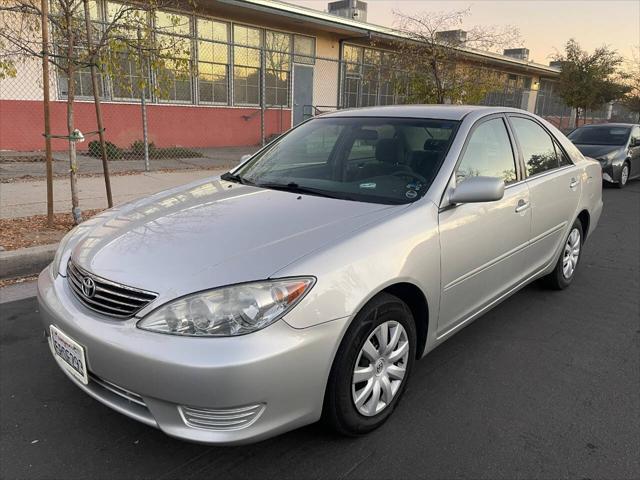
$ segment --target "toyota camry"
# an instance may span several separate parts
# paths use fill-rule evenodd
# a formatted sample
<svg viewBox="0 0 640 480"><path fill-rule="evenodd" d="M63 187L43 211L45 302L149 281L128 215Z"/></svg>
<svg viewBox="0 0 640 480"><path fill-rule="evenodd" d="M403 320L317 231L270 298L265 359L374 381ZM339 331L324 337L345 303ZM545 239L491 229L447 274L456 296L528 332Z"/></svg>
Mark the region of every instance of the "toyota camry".
<svg viewBox="0 0 640 480"><path fill-rule="evenodd" d="M455 106L400 106L338 111L303 122L219 178L207 178L108 210L75 228L64 238L51 265L41 273L38 283L40 310L53 358L71 382L104 405L177 438L212 444L236 444L260 440L322 419L341 434L362 435L385 423L402 398L416 361L504 299L538 278L554 289L565 289L575 280L584 246L602 214L602 173L599 163L585 158L551 123L517 109Z"/></svg>

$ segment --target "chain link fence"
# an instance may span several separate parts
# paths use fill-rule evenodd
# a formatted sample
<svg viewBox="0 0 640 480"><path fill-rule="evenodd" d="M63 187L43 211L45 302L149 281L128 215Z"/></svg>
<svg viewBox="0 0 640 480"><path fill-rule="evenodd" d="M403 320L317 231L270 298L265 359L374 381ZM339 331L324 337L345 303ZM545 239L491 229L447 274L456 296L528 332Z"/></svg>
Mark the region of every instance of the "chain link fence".
<svg viewBox="0 0 640 480"><path fill-rule="evenodd" d="M164 72L155 71L136 59L136 50L121 54L118 78L106 72L100 72L98 85L101 98L108 158L114 162L126 162L132 168L169 168L178 164L209 166L212 160L234 162L243 154L251 152L308 118L343 108L403 104L411 100L411 83L402 73L377 65L351 59L336 59L317 56L310 37L265 31L257 38L248 27L234 32L235 43L219 40L213 25L198 24L198 30L190 39L187 74L171 70L171 61L164 64ZM40 59L17 59L15 77L0 80L0 149L2 157L43 156L42 73ZM530 110L547 119L563 130L573 128L575 117L554 90L553 82L542 81L539 89L533 90L530 85L510 84L488 94L480 104ZM74 78L76 95L74 110L76 128L87 133L85 142L78 144L79 163L100 160L101 151L97 136L89 133L98 131L89 67L78 68ZM67 97L70 81L55 66L51 71L51 134L67 136ZM606 105L600 109L587 112L587 122L633 121L631 113L616 105ZM53 149L62 157L68 146L64 139L53 139ZM152 88L161 77L165 79L162 88Z"/></svg>

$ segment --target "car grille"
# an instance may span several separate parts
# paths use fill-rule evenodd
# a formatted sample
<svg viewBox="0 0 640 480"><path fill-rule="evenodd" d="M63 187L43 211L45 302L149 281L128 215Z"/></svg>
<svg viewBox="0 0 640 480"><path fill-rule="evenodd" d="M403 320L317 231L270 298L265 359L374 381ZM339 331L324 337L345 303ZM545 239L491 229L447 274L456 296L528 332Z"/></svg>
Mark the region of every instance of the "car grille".
<svg viewBox="0 0 640 480"><path fill-rule="evenodd" d="M104 315L120 318L130 318L156 298L158 294L119 284L102 278L88 272L69 261L67 269L67 276L69 285L76 298L86 307Z"/></svg>
<svg viewBox="0 0 640 480"><path fill-rule="evenodd" d="M179 410L185 424L191 427L210 430L233 430L247 427L256 421L263 412L265 408L265 404L258 404L243 407L224 409L210 409L180 406Z"/></svg>

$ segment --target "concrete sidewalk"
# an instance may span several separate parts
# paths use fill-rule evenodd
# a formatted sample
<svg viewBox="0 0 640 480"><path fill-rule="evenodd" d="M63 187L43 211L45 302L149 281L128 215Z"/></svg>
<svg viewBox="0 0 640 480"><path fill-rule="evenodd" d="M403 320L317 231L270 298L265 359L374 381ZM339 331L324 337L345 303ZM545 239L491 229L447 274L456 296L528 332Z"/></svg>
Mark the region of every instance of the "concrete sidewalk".
<svg viewBox="0 0 640 480"><path fill-rule="evenodd" d="M214 168L228 168L237 164L243 155L254 153L260 147L252 146L246 147L190 148L190 150L199 151L200 157L180 158L154 158L150 160L150 171L156 171L166 169L184 170ZM23 178L44 178L46 174L46 166L43 160L43 152L16 152L0 151L0 181L4 181ZM128 172L139 172L144 173L144 161L140 159L124 159L122 160L110 160L109 165L111 173ZM100 158L91 157L80 152L78 156L78 174L103 174L102 163ZM54 152L53 156L54 160L53 164L54 176L67 176L69 171L68 153L64 152ZM32 158L34 161L24 161Z"/></svg>
<svg viewBox="0 0 640 480"><path fill-rule="evenodd" d="M114 175L111 180L114 203L116 205L169 188L190 182L199 179L218 175L228 170L227 168L216 170L205 170L193 169L174 172L155 172L126 175ZM9 183L0 183L0 218L12 218L42 214L46 214L46 180L34 180ZM107 207L104 181L102 177L80 177L78 181L80 205L83 210ZM71 212L71 194L68 178L55 178L54 183L54 212Z"/></svg>

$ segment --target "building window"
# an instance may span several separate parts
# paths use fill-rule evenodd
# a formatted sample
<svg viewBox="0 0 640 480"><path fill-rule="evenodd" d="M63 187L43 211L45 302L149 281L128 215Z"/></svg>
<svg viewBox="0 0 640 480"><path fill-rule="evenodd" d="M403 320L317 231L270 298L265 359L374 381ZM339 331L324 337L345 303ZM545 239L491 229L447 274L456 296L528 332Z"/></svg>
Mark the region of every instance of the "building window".
<svg viewBox="0 0 640 480"><path fill-rule="evenodd" d="M116 66L109 76L112 98L122 100L140 100L143 86L145 87L145 99L151 99L150 76L149 69L140 67L142 61L137 53L130 50L137 43L137 32L136 25L145 29L149 21L147 11L136 9L131 9L131 6L113 2L107 2L107 21L112 22L117 15L129 27L117 26L114 32L114 36L123 40L113 43L109 53Z"/></svg>
<svg viewBox="0 0 640 480"><path fill-rule="evenodd" d="M360 106L366 107L378 105L379 78L381 65L381 53L382 52L370 49L364 49L364 63L362 66L362 84Z"/></svg>
<svg viewBox="0 0 640 480"><path fill-rule="evenodd" d="M229 28L227 23L202 19L197 19L198 46L198 92L199 102L206 103L228 104L229 100Z"/></svg>
<svg viewBox="0 0 640 480"><path fill-rule="evenodd" d="M93 98L93 91L90 67L76 66L74 73L74 97L89 97ZM69 82L65 71L59 68L58 73L58 79L59 95L66 98L68 96L69 88ZM103 78L102 74L98 73L98 93L100 97L104 96ZM59 47L64 49L64 46Z"/></svg>
<svg viewBox="0 0 640 480"><path fill-rule="evenodd" d="M256 105L260 104L260 49L262 45L262 33L260 29L238 25L234 25L233 33L235 42L233 54L234 56L233 82L234 94L234 104L241 105Z"/></svg>
<svg viewBox="0 0 640 480"><path fill-rule="evenodd" d="M90 66L87 65L89 61L88 52L85 48L75 46L74 51L75 64L74 73L74 97L93 97L93 91ZM89 12L92 28L92 35L95 43L102 31L102 26L99 21L101 19L99 6L96 0L89 0ZM52 36L54 45L57 45L57 51L60 56L59 61L64 61L67 54L68 46L65 39L60 37L60 33L53 27ZM58 92L60 97L67 97L69 90L69 79L67 78L66 71L62 69L58 69ZM100 97L104 96L103 76L98 68L98 93ZM76 19L84 25L84 8L80 8L75 11ZM55 15L58 13L55 5L52 3L52 14Z"/></svg>
<svg viewBox="0 0 640 480"><path fill-rule="evenodd" d="M343 68L343 107L348 108L354 108L359 106L359 100L361 88L362 74L363 48L349 45L345 45L343 49L343 59L344 63Z"/></svg>
<svg viewBox="0 0 640 480"><path fill-rule="evenodd" d="M142 93L142 87L145 86L145 98L149 100L151 96L149 85L149 72L145 71L143 76L140 68L139 61L135 59L131 59L128 54L119 54L118 77L111 79L112 96L116 99L133 99L140 100Z"/></svg>
<svg viewBox="0 0 640 480"><path fill-rule="evenodd" d="M265 31L265 93L266 95L265 102L267 106L289 106L289 93L291 61L291 35L279 32Z"/></svg>
<svg viewBox="0 0 640 480"><path fill-rule="evenodd" d="M359 47L346 44L343 48L342 83L342 107L351 108L368 106L401 104L406 103L409 93L409 75L405 72L395 70L393 66L393 53L375 49Z"/></svg>
<svg viewBox="0 0 640 480"><path fill-rule="evenodd" d="M294 35L293 39L294 43L294 62L304 64L315 64L315 51L316 47L315 42L315 38L299 35Z"/></svg>
<svg viewBox="0 0 640 480"><path fill-rule="evenodd" d="M156 18L156 39L161 52L160 57L163 63L156 73L159 81L159 99L165 101L185 103L193 102L191 80L193 72L191 62L192 45L190 36L191 30L190 16L159 11Z"/></svg>

